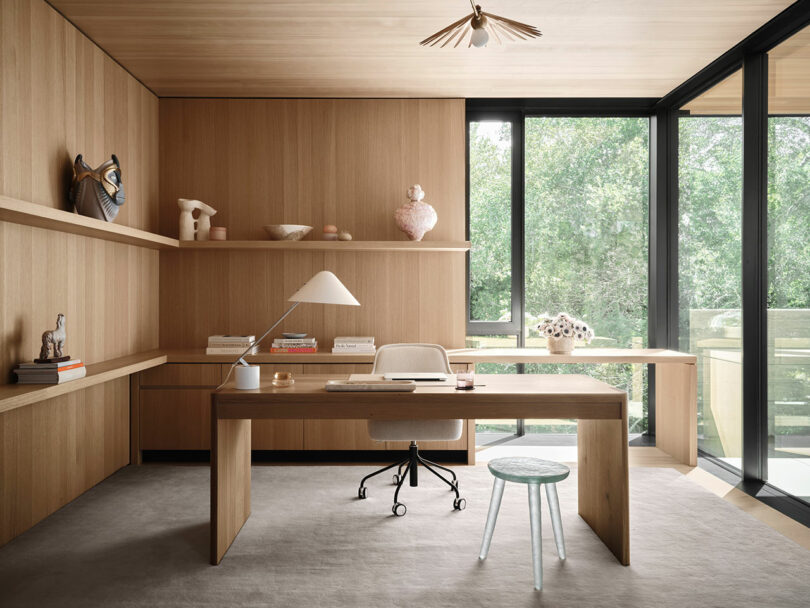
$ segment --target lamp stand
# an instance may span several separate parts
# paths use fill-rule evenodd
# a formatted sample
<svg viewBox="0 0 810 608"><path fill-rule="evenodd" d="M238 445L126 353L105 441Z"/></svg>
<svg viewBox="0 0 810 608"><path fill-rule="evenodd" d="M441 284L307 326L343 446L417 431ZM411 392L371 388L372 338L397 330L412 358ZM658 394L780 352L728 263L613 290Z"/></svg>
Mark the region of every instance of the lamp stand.
<svg viewBox="0 0 810 608"><path fill-rule="evenodd" d="M215 390L221 389L228 381L235 367L240 364L247 367L249 365L243 358L248 352L263 341L300 303L296 301L290 307L265 333L256 340L233 362L225 379Z"/></svg>

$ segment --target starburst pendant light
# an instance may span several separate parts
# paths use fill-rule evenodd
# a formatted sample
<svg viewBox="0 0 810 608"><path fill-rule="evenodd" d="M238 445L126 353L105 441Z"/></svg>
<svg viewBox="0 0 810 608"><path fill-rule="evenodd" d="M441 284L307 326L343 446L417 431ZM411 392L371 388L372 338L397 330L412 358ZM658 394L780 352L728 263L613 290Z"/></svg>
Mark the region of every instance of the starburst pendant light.
<svg viewBox="0 0 810 608"><path fill-rule="evenodd" d="M502 44L501 37L508 41L523 40L540 37L542 33L535 27L483 11L480 5L476 5L470 0L473 12L420 42L424 46L434 46L439 44L442 48L455 41L454 47L458 47L465 39L468 46L483 47L488 43L492 34L498 44Z"/></svg>

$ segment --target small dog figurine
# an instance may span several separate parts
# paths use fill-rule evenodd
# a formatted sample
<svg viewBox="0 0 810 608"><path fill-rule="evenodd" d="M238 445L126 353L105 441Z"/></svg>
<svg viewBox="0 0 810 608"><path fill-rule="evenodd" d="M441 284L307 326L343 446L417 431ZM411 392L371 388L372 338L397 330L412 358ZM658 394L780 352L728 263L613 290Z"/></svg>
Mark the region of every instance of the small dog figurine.
<svg viewBox="0 0 810 608"><path fill-rule="evenodd" d="M56 328L53 330L45 331L42 335L42 344L39 359L44 360L48 359L50 345L53 345L53 357L58 358L62 357L66 338L65 323L65 315L60 313L57 317Z"/></svg>

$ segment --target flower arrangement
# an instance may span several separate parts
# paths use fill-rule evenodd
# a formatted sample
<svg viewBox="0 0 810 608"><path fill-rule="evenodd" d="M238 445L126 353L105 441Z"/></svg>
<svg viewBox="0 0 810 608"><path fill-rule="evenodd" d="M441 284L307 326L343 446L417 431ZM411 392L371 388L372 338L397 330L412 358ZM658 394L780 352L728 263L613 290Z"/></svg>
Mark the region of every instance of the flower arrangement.
<svg viewBox="0 0 810 608"><path fill-rule="evenodd" d="M572 352L574 340L590 343L594 336L593 330L585 323L565 313L559 313L555 318L543 318L536 328L542 337L547 337L549 344L549 351L554 352Z"/></svg>

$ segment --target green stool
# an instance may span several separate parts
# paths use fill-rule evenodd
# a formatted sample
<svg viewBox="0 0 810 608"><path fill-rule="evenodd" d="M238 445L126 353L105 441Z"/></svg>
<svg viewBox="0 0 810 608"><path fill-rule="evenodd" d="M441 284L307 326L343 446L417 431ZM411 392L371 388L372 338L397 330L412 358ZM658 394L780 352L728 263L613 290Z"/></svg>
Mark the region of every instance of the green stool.
<svg viewBox="0 0 810 608"><path fill-rule="evenodd" d="M556 486L556 482L564 480L570 473L569 467L552 461L526 457L506 457L492 460L488 464L489 469L495 478L479 559L484 560L488 554L506 481L528 484L534 578L535 589L542 589L541 503L540 494L540 485L544 484L552 520L553 530L559 558L565 560L565 550L563 532Z"/></svg>

